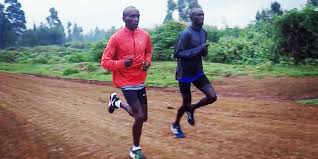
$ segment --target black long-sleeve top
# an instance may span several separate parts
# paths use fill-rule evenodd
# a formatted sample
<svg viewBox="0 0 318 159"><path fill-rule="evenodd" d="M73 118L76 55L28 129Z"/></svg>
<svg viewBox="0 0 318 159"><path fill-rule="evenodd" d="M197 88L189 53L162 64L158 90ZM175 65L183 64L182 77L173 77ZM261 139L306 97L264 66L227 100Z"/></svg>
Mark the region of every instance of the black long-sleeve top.
<svg viewBox="0 0 318 159"><path fill-rule="evenodd" d="M174 58L176 58L177 59L176 78L179 82L192 82L200 77L204 74L203 70L202 61L202 56L206 56L208 52L204 44L206 43L207 35L206 31L204 29L200 28L201 29L196 29L191 26L190 26L181 32L178 38L174 53Z"/></svg>

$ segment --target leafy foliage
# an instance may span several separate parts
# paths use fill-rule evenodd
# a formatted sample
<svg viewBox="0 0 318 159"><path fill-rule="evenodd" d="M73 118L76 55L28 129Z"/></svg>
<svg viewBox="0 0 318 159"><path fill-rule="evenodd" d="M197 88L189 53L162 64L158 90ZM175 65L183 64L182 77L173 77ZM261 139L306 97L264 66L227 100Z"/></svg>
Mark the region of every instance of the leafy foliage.
<svg viewBox="0 0 318 159"><path fill-rule="evenodd" d="M318 4L318 0L307 0L307 4L314 6L316 6L317 8Z"/></svg>
<svg viewBox="0 0 318 159"><path fill-rule="evenodd" d="M186 24L174 21L169 22L165 23L164 24L160 26L155 28L151 33L151 38L153 45L153 59L156 60L162 60L160 61L167 60L173 60L173 56L172 56L174 48L177 38L179 34L186 26Z"/></svg>
<svg viewBox="0 0 318 159"><path fill-rule="evenodd" d="M167 9L167 14L164 20L164 22L167 22L173 20L173 13L176 8L177 4L173 1L175 0L168 0Z"/></svg>
<svg viewBox="0 0 318 159"><path fill-rule="evenodd" d="M284 16L280 16L275 22L277 30L276 35L276 40L278 44L277 49L281 54L287 55L294 58L296 65L300 62L304 62L305 58L318 58L318 13L317 9L310 5L301 10L294 9L287 12Z"/></svg>
<svg viewBox="0 0 318 159"><path fill-rule="evenodd" d="M166 22L174 20L172 15L175 10L177 10L179 14L179 20L185 22L189 22L189 18L188 17L189 11L193 8L199 8L201 7L198 2L198 0L177 0L177 4L174 0L168 0L167 3L167 14L164 20L164 22Z"/></svg>
<svg viewBox="0 0 318 159"><path fill-rule="evenodd" d="M16 46L18 41L25 30L26 26L25 27L26 22L24 12L21 8L22 7L20 3L16 0L5 0L5 5L1 4L0 5L0 48L3 48L12 46Z"/></svg>
<svg viewBox="0 0 318 159"><path fill-rule="evenodd" d="M95 43L92 48L90 52L90 53L92 57L93 61L98 62L100 62L101 58L103 54L104 48L106 47L107 43L108 42L101 41L96 43Z"/></svg>
<svg viewBox="0 0 318 159"><path fill-rule="evenodd" d="M69 68L70 69L66 69L63 73L64 76L66 76L78 73L81 71L79 69Z"/></svg>
<svg viewBox="0 0 318 159"><path fill-rule="evenodd" d="M7 29L8 31L7 26L9 23L9 22L5 15L4 9L4 5L0 3L0 49L1 49L5 47L5 32Z"/></svg>
<svg viewBox="0 0 318 159"><path fill-rule="evenodd" d="M282 15L283 13L282 8L281 10L281 6L278 2L274 1L275 2L271 3L271 8L269 9L263 9L262 11L258 11L256 14L256 20L259 21L270 21L276 16Z"/></svg>

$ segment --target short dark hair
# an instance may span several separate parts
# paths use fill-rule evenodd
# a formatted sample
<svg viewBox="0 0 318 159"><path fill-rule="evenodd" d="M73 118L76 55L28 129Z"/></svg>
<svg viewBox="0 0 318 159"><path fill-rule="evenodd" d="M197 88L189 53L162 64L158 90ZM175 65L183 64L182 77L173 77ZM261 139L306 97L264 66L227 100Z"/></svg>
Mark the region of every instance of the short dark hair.
<svg viewBox="0 0 318 159"><path fill-rule="evenodd" d="M202 10L203 11L201 7L194 7L196 8L192 8L189 13L189 17L191 17L195 11L200 10Z"/></svg>
<svg viewBox="0 0 318 159"><path fill-rule="evenodd" d="M139 10L135 7L133 6L130 6L126 7L123 11L123 17L127 16L127 12L132 9L136 9Z"/></svg>

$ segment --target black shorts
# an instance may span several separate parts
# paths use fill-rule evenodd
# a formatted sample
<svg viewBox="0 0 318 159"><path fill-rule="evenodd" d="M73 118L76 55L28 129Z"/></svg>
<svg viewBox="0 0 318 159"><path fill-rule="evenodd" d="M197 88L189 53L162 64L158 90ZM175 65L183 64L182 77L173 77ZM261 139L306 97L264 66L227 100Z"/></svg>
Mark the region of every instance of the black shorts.
<svg viewBox="0 0 318 159"><path fill-rule="evenodd" d="M147 100L146 89L144 88L140 90L122 90L122 92L126 100L129 105L133 105L137 102L139 102L136 100L139 100L140 104L145 105L147 105Z"/></svg>
<svg viewBox="0 0 318 159"><path fill-rule="evenodd" d="M199 89L209 84L210 84L210 82L206 76L205 74L203 75L199 78L192 82L180 82L179 83L180 92L183 94L186 93L190 93L190 89L191 83L192 83Z"/></svg>

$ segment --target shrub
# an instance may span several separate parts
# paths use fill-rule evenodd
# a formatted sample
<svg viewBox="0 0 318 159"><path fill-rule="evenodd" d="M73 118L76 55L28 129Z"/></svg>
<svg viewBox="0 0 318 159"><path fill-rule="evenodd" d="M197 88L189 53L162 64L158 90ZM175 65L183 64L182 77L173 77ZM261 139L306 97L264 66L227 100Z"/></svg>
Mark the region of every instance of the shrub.
<svg viewBox="0 0 318 159"><path fill-rule="evenodd" d="M101 41L96 43L95 43L92 48L90 52L91 55L94 62L100 62L101 58L103 54L103 51L107 44L107 42Z"/></svg>
<svg viewBox="0 0 318 159"><path fill-rule="evenodd" d="M66 76L73 74L79 73L81 71L77 69L69 68L71 69L67 69L63 71L63 75Z"/></svg>
<svg viewBox="0 0 318 159"><path fill-rule="evenodd" d="M32 59L31 62L34 64L47 64L48 62L48 58L43 56L39 56L37 57Z"/></svg>
<svg viewBox="0 0 318 159"><path fill-rule="evenodd" d="M76 53L72 53L74 54L67 55L66 58L69 63L76 63L83 62L84 61L84 57L83 54Z"/></svg>
<svg viewBox="0 0 318 159"><path fill-rule="evenodd" d="M169 60L173 60L173 54L174 48L177 38L179 34L186 26L186 24L180 22L172 21L170 22L164 23L164 24L160 26L155 28L151 33L151 37L153 45L153 60L162 60L160 61Z"/></svg>
<svg viewBox="0 0 318 159"><path fill-rule="evenodd" d="M11 63L16 62L16 55L17 53L12 51L8 52L10 51L0 51L0 62L4 62Z"/></svg>

